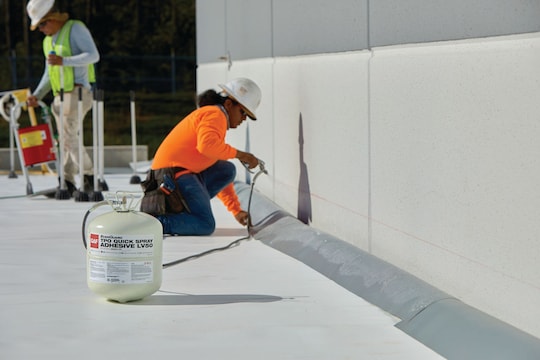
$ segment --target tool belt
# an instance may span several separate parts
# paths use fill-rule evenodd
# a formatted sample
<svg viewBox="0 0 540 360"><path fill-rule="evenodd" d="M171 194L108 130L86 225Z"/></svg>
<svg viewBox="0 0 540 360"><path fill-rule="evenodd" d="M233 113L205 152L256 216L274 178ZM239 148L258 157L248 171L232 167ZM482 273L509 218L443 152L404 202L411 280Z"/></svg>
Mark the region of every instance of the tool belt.
<svg viewBox="0 0 540 360"><path fill-rule="evenodd" d="M175 180L182 175L191 171L177 167L172 167L153 170L149 171L145 180L141 184L144 194L141 202L140 211L147 213L154 216L163 215L169 213L179 213L183 211L189 212L189 208L177 185Z"/></svg>

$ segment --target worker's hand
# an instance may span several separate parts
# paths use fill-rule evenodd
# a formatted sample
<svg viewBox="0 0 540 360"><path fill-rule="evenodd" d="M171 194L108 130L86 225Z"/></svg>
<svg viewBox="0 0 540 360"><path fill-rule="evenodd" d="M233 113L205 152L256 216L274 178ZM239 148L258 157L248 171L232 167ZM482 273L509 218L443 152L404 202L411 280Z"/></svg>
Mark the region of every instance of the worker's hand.
<svg viewBox="0 0 540 360"><path fill-rule="evenodd" d="M47 58L47 61L49 65L63 65L63 57L59 56L55 54L49 54Z"/></svg>
<svg viewBox="0 0 540 360"><path fill-rule="evenodd" d="M235 215L236 220L242 225L245 226L247 226L249 221L249 214L245 211L240 211L239 213Z"/></svg>
<svg viewBox="0 0 540 360"><path fill-rule="evenodd" d="M248 166L249 169L255 168L258 164L259 162L257 158L252 154L251 153L243 152L237 149L237 153L236 158L237 158L243 163Z"/></svg>
<svg viewBox="0 0 540 360"><path fill-rule="evenodd" d="M40 104L38 104L38 100L35 95L31 95L27 97L27 105L31 107L36 107Z"/></svg>

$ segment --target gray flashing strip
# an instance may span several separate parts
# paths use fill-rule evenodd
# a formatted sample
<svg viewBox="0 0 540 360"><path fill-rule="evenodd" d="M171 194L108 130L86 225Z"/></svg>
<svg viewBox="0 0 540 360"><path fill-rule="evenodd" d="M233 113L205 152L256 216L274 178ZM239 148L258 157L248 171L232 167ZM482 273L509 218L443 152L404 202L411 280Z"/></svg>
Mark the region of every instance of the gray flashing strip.
<svg viewBox="0 0 540 360"><path fill-rule="evenodd" d="M252 232L256 239L304 263L350 291L402 320L395 326L448 359L535 359L540 359L540 340L514 327L465 304L457 299L391 264L380 259L333 236L306 225L284 211L264 196L254 191L251 197L250 212L253 225ZM247 208L250 196L250 186L237 181L235 187L243 207Z"/></svg>

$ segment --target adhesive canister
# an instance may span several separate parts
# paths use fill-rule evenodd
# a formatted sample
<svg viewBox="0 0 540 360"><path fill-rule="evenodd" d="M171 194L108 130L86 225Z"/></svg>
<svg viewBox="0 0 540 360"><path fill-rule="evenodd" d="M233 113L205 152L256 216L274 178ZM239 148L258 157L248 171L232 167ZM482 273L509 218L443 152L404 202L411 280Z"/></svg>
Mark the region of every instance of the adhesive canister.
<svg viewBox="0 0 540 360"><path fill-rule="evenodd" d="M87 249L87 279L88 287L95 293L108 299L122 303L141 299L154 293L160 288L162 280L162 225L157 219L145 213L123 209L114 209L113 211L97 216L88 224L86 238L89 239Z"/></svg>

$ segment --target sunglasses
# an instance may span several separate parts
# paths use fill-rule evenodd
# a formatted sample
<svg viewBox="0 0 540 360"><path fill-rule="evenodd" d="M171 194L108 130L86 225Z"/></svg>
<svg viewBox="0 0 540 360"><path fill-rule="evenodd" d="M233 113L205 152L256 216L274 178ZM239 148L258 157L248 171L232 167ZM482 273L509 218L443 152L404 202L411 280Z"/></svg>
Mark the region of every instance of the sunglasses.
<svg viewBox="0 0 540 360"><path fill-rule="evenodd" d="M248 116L247 112L245 111L243 107L240 107L240 112L242 117L244 117Z"/></svg>
<svg viewBox="0 0 540 360"><path fill-rule="evenodd" d="M231 102L232 101L234 105L238 105L240 108L240 113L242 117L245 117L249 115L247 113L241 104L235 100L231 98Z"/></svg>

